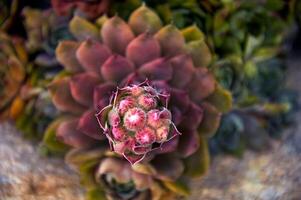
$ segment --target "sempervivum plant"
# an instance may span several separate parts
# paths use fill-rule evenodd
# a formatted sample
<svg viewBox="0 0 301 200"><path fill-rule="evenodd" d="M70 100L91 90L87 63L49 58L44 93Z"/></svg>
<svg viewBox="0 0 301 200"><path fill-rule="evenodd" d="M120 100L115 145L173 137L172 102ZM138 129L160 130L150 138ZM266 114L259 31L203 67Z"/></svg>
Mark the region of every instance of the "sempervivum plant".
<svg viewBox="0 0 301 200"><path fill-rule="evenodd" d="M4 33L0 31L0 46L1 50L0 55L0 74L1 78L0 83L0 119L15 119L19 116L23 109L24 103L20 97L20 93L21 89L26 77L27 54L26 53L23 42L20 38L10 37Z"/></svg>
<svg viewBox="0 0 301 200"><path fill-rule="evenodd" d="M70 146L80 148L100 145L101 141L108 138L113 154L121 160L127 158L130 162L145 166L162 158L171 157L182 170L174 170L177 175L172 178L173 182L184 175L199 176L208 168L208 154L206 138L214 133L217 129L222 111L227 111L231 105L231 95L220 87L207 68L211 60L211 53L204 40L204 36L201 31L194 26L189 27L181 31L171 24L163 27L160 18L151 10L143 6L132 13L127 23L117 16L108 19L104 18L98 19L96 24L91 23L75 15L70 24L70 29L77 41L71 40L61 41L56 50L57 59L65 68L66 74L56 78L49 86L55 106L63 113L54 129L58 138ZM162 169L170 164L167 158L167 164L157 166ZM159 179L163 176L158 175Z"/></svg>
<svg viewBox="0 0 301 200"><path fill-rule="evenodd" d="M168 155L157 156L149 164L136 164L132 166L128 161L111 153L108 144L102 143L95 147L76 149L71 150L66 156L66 162L80 172L81 178L81 182L85 187L87 191L86 195L86 199L93 200L99 200L106 199L110 200L121 199L146 200L144 199L172 200L181 195L189 195L189 189L186 184L188 181L182 178L175 181L183 171L183 166L174 156ZM168 167L163 167L163 165L168 164Z"/></svg>

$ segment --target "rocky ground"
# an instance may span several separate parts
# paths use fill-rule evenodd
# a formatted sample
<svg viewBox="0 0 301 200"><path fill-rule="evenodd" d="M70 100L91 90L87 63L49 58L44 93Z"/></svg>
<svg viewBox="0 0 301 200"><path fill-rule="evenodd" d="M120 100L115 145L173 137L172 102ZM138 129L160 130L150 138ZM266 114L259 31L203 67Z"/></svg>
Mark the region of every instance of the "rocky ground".
<svg viewBox="0 0 301 200"><path fill-rule="evenodd" d="M229 156L221 156L214 159L212 165L210 172L201 180L195 180L193 184L193 193L190 199L195 200L301 200L301 123L300 123L286 131L284 138L280 141L275 141L271 150L263 153L247 152L242 160L237 159ZM78 184L78 177L59 159L49 159L39 156L36 146L29 142L23 140L18 132L11 124L6 123L0 125L0 200L79 200L83 199L83 193ZM290 63L289 80L288 85L296 89L301 92L300 84L301 74L298 64L299 62L294 61ZM298 122L301 122L301 113L297 113Z"/></svg>

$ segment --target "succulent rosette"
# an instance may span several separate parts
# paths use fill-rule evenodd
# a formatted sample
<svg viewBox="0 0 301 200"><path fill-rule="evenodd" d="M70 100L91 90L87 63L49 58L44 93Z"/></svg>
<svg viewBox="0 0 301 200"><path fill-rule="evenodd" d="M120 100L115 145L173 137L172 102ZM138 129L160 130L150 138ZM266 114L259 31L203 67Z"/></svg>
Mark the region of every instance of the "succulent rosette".
<svg viewBox="0 0 301 200"><path fill-rule="evenodd" d="M70 30L77 40L69 40L61 41L56 50L56 56L59 62L64 66L66 73L55 79L49 86L53 102L62 113L60 121L55 128L57 138L69 145L76 148L87 148L100 145L104 141L111 145L111 153L120 160L145 168L158 160L164 160L172 166L172 171L177 174L170 181L176 181L183 175L198 176L204 173L208 166L208 161L207 137L213 134L218 127L222 111L227 111L231 106L231 95L218 84L208 68L211 61L211 53L204 40L204 34L194 25L180 31L172 24L163 27L160 18L151 10L144 5L132 13L127 23L116 15L112 18L100 17L94 24L76 15L70 22ZM94 160L98 164L102 160ZM159 168L166 165L158 165Z"/></svg>
<svg viewBox="0 0 301 200"><path fill-rule="evenodd" d="M24 103L20 96L21 89L26 77L26 66L28 61L27 56L22 39L15 37L11 37L0 31L0 46L1 50L0 55L0 73L1 77L0 86L0 120L9 119L15 119L19 116L23 109Z"/></svg>
<svg viewBox="0 0 301 200"><path fill-rule="evenodd" d="M102 142L95 147L76 149L71 150L66 156L66 162L76 170L80 172L81 183L85 186L87 192L86 195L86 199L92 200L101 199L131 199L135 200L154 199L162 200L165 199L174 199L178 196L187 196L189 193L189 189L187 185L187 181L183 178L178 179L180 174L183 172L183 167L173 156L167 155L158 156L149 163L147 164L136 164L132 166L127 160L112 154L107 143ZM168 167L162 167L165 163L169 163Z"/></svg>

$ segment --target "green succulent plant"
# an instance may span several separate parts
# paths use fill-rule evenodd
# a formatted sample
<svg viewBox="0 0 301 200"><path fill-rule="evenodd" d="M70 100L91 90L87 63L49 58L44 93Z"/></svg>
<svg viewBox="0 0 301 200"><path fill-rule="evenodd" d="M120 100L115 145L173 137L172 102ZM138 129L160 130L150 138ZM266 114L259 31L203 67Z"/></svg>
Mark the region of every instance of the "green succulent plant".
<svg viewBox="0 0 301 200"><path fill-rule="evenodd" d="M194 25L181 30L170 24L164 26L160 18L154 11L143 5L134 11L127 22L116 15L110 18L103 16L92 22L78 16L74 16L69 25L70 30L76 40L61 40L56 49L56 58L64 68L65 73L55 78L49 86L53 103L61 113L56 125L52 126L52 136L56 133L57 139L74 148L67 157L71 163L75 163L83 179L92 178L88 185L84 183L88 190L88 198L93 199L144 199L146 195L155 199L167 199L167 196L182 195L188 195L188 187L185 183L192 177L198 177L205 173L209 165L207 138L214 134L219 125L221 113L229 111L232 101L230 93L222 88L215 79L208 68L212 58L211 53L204 39L203 33ZM55 139L45 138L45 144L55 148ZM109 168L114 162L115 168ZM122 178L122 174L130 175ZM80 161L76 160L80 155Z"/></svg>

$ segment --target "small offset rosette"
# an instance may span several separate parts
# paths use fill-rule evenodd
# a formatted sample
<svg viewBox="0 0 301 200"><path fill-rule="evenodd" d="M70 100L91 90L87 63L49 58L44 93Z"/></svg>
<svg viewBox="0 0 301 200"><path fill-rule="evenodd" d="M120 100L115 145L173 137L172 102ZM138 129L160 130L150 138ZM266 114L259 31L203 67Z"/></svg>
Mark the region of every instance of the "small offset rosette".
<svg viewBox="0 0 301 200"><path fill-rule="evenodd" d="M180 134L172 121L172 117L171 113L167 108L169 94L165 93L161 93L151 86L146 82L136 85L127 86L123 88L118 88L111 98L111 103L99 112L96 116L101 127L108 140L113 151L124 156L131 164L141 161L150 152L156 149L163 149L162 145L176 136Z"/></svg>

